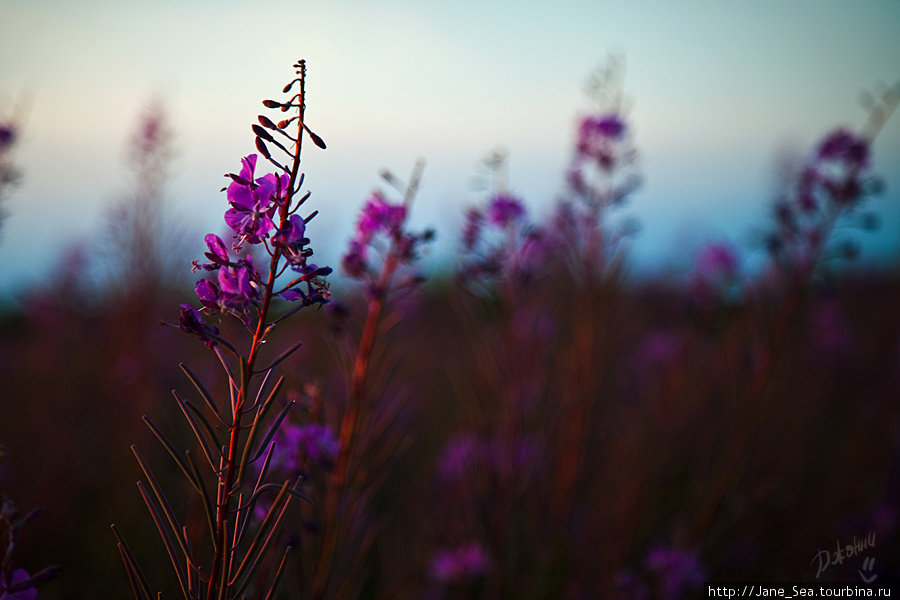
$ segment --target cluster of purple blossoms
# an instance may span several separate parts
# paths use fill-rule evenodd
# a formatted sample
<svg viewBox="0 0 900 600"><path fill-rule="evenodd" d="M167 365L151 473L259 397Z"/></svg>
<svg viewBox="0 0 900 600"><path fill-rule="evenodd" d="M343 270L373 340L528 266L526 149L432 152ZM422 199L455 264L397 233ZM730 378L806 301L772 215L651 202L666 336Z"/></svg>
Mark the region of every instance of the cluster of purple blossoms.
<svg viewBox="0 0 900 600"><path fill-rule="evenodd" d="M537 465L540 455L541 444L538 439L530 436L523 438L512 444L503 440L494 440L486 439L469 432L461 432L453 435L446 443L441 454L438 458L436 467L441 483L455 487L467 480L471 481L473 473L486 472L497 474L519 474L533 470Z"/></svg>
<svg viewBox="0 0 900 600"><path fill-rule="evenodd" d="M619 160L617 143L624 138L626 131L626 125L618 114L607 114L599 116L588 116L581 121L578 131L578 136L576 146L576 154L579 160L591 161L600 169L607 172L611 172Z"/></svg>
<svg viewBox="0 0 900 600"><path fill-rule="evenodd" d="M348 250L342 258L342 269L351 277L358 279L363 279L369 270L369 249L376 235L382 234L393 240L402 236L403 225L408 214L404 204L392 204L377 191L372 193L366 202L358 218L355 234L349 245Z"/></svg>
<svg viewBox="0 0 900 600"><path fill-rule="evenodd" d="M489 556L480 543L476 541L451 549L444 549L437 551L431 560L430 569L431 577L437 582L447 585L471 583L489 572L492 563Z"/></svg>
<svg viewBox="0 0 900 600"><path fill-rule="evenodd" d="M649 550L644 559L644 576L629 570L620 573L616 580L616 597L625 600L647 600L652 597L664 600L676 600L686 597L693 597L702 587L707 575L696 554L671 547L658 546Z"/></svg>
<svg viewBox="0 0 900 600"><path fill-rule="evenodd" d="M775 230L766 238L768 249L775 257L789 260L795 267L808 270L814 266L837 218L857 207L865 196L878 190L877 181L869 177L870 159L869 141L844 128L838 128L824 137L811 157L797 175L792 189L788 190L774 205ZM843 254L850 259L855 255L855 246L847 245Z"/></svg>
<svg viewBox="0 0 900 600"><path fill-rule="evenodd" d="M496 227L503 229L519 221L525 214L525 210L520 200L509 194L497 194L491 200L486 212L487 220Z"/></svg>
<svg viewBox="0 0 900 600"><path fill-rule="evenodd" d="M587 116L582 119L579 125L573 158L567 172L567 181L570 188L577 196L606 205L618 205L640 184L640 177L635 173L628 172L635 160L636 153L629 139L627 126L622 116L613 112L607 114ZM604 182L598 187L598 177ZM613 186L614 174L617 180Z"/></svg>
<svg viewBox="0 0 900 600"><path fill-rule="evenodd" d="M673 600L681 598L690 593L695 593L701 588L706 577L706 573L696 554L670 547L657 547L650 550L645 557L645 566L652 575L656 583L658 597L668 600Z"/></svg>
<svg viewBox="0 0 900 600"><path fill-rule="evenodd" d="M239 238L237 247L245 240L251 244L257 244L267 237L275 227L273 219L276 210L287 191L290 177L284 173L280 177L271 173L254 180L254 173L258 157L254 153L242 159L242 169L239 175L231 175L232 182L227 189L227 198L231 208L226 211L225 220Z"/></svg>
<svg viewBox="0 0 900 600"><path fill-rule="evenodd" d="M300 425L285 421L275 433L268 471L280 477L294 478L300 476L307 480L312 474L332 471L337 461L340 445L332 429L327 426L315 423ZM264 519L271 505L261 501L254 509L255 516L260 522Z"/></svg>
<svg viewBox="0 0 900 600"><path fill-rule="evenodd" d="M304 306L326 303L329 294L327 285L322 278L331 273L330 267L320 267L308 261L313 252L305 235L306 222L299 215L291 214L276 231L275 214L283 205L291 181L287 174L277 176L272 173L253 179L258 156L252 154L242 159L241 174L229 174L232 181L226 190L230 207L225 214L225 221L233 231L236 239L233 250L239 251L244 242L252 245L263 244L271 255L278 251L297 276L276 293L283 299L290 302L302 302ZM215 277L200 280L194 288L205 313L213 314L225 312L238 316L246 325L250 319L250 307L258 303L264 283L249 254L231 256L225 242L216 234L208 234L205 238L208 250L204 255L209 263L192 262L194 270L202 270L215 273ZM215 344L214 337L219 331L214 327L205 325L200 312L188 305L182 305L180 324L183 330L197 335L210 346Z"/></svg>
<svg viewBox="0 0 900 600"><path fill-rule="evenodd" d="M298 425L286 421L279 429L275 438L275 449L272 455L270 468L277 472L293 476L300 474L305 474L312 470L318 469L327 471L332 469L337 458L339 450L339 443L333 431L327 426L314 423L305 425Z"/></svg>
<svg viewBox="0 0 900 600"><path fill-rule="evenodd" d="M467 211L462 236L463 251L468 255L463 270L463 276L468 279L499 275L506 269L516 271L533 265L538 257L534 251L540 249L541 233L530 227L526 210L521 200L508 193L499 193L490 197L487 205L484 209L473 207Z"/></svg>
<svg viewBox="0 0 900 600"><path fill-rule="evenodd" d="M420 234L408 233L404 228L408 213L407 205L400 203L396 204L389 202L380 192L375 191L368 198L359 216L354 235L342 260L342 268L347 275L355 279L364 280L374 280L373 267L370 261L369 251L377 245L379 237L388 241L392 252L397 260L402 264L409 264L415 259L417 251L421 243L430 241L434 234L430 229Z"/></svg>
<svg viewBox="0 0 900 600"><path fill-rule="evenodd" d="M836 206L853 206L861 197L863 188L860 175L869 165L869 143L846 129L840 128L827 135L820 143L812 161L804 169L798 182L797 199L798 207L805 212L815 211L819 205L819 194L824 193Z"/></svg>

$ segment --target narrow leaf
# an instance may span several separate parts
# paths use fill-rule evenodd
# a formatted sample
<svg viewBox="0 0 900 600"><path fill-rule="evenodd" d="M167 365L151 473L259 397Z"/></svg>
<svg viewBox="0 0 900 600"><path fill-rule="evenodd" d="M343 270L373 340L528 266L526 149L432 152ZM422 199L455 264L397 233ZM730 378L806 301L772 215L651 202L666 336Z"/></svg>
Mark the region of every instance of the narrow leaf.
<svg viewBox="0 0 900 600"><path fill-rule="evenodd" d="M200 491L203 507L207 520L207 524L212 541L212 547L215 552L217 546L215 522L213 507L212 503L193 456L190 451L186 451L185 455L190 466L200 484Z"/></svg>
<svg viewBox="0 0 900 600"><path fill-rule="evenodd" d="M181 399L177 394L173 392L176 400L185 417L192 429L204 454L213 470L217 470L212 454L206 442L206 439L200 429L200 424L202 424L205 432L209 435L217 448L222 447L210 425L199 411L191 404ZM200 419L199 424L195 416Z"/></svg>
<svg viewBox="0 0 900 600"><path fill-rule="evenodd" d="M233 396L233 392L237 387L236 380L229 364L219 349L216 346L214 349L225 371L228 376L229 380L230 389Z"/></svg>
<svg viewBox="0 0 900 600"><path fill-rule="evenodd" d="M250 568L244 584L237 589L238 594L243 591L252 576L261 554L265 552L268 540L283 516L286 505L279 507L285 500L289 482L285 481L280 488L280 490L259 527L240 565L228 583L232 587L241 577L246 568ZM276 511L280 512L273 524L273 518ZM262 538L268 532L269 536L264 543Z"/></svg>
<svg viewBox="0 0 900 600"><path fill-rule="evenodd" d="M162 540L169 556L170 561L176 573L183 595L187 598L189 597L185 580L185 575L179 565L180 561L176 555L170 537L167 532L158 512L154 506L152 501L146 490L139 480L137 485ZM176 532L176 537L181 538L180 533Z"/></svg>
<svg viewBox="0 0 900 600"><path fill-rule="evenodd" d="M258 372L262 372L267 370L271 370L287 358L296 351L302 346L302 342L297 342L297 343L281 353L277 358L264 369Z"/></svg>
<svg viewBox="0 0 900 600"><path fill-rule="evenodd" d="M293 488L287 488L286 493L313 506L316 504L309 498ZM273 483L268 483L258 488L256 494L258 495L264 491L272 489L280 489L280 485ZM302 482L302 477L300 479Z"/></svg>
<svg viewBox="0 0 900 600"><path fill-rule="evenodd" d="M132 552L114 524L110 526L117 540L119 550L124 562L135 593L135 597L139 600L143 598L147 600L151 600L152 596L147 583L146 578L137 563ZM136 593L139 588L140 594Z"/></svg>
<svg viewBox="0 0 900 600"><path fill-rule="evenodd" d="M283 554L282 558L274 576L269 590L264 600L270 600L273 598L279 583L289 554L293 548L292 546L287 546Z"/></svg>
<svg viewBox="0 0 900 600"><path fill-rule="evenodd" d="M265 438L259 447L259 450L255 456L248 461L251 463L256 462L260 457L274 436L277 430L287 415L289 410L293 405L295 401L290 401L281 412L274 423L270 428Z"/></svg>
<svg viewBox="0 0 900 600"><path fill-rule="evenodd" d="M187 556L188 554L184 541L181 537L181 526L178 522L153 473L138 451L135 445L131 445L131 449L147 479L151 489L164 514L169 525L184 555Z"/></svg>
<svg viewBox="0 0 900 600"><path fill-rule="evenodd" d="M254 403L254 407L259 406L259 401L268 384L268 383L273 372L272 370L268 370L265 374L261 383L258 389Z"/></svg>
<svg viewBox="0 0 900 600"><path fill-rule="evenodd" d="M179 453L172 444L166 437L152 422L145 414L141 418L164 447L173 459L194 488L199 492L199 489L193 475Z"/></svg>
<svg viewBox="0 0 900 600"><path fill-rule="evenodd" d="M221 419L219 411L213 402L209 393L203 384L189 368L184 363L180 363L180 367L197 390L211 411L217 415Z"/></svg>
<svg viewBox="0 0 900 600"><path fill-rule="evenodd" d="M268 412L274 399L280 390L284 380L282 375L278 380L264 403L260 406L254 419L244 447L239 465L237 482L243 481L244 473L248 462L254 462L259 458L258 454L254 459L250 460L250 455L257 436L258 428ZM268 444L269 437L260 449L265 448ZM287 406L288 409L293 402Z"/></svg>
<svg viewBox="0 0 900 600"><path fill-rule="evenodd" d="M278 516L270 529L267 537L260 547L253 562L248 569L243 582L238 588L237 593L241 593L249 584L254 576L260 565L263 557L267 554L276 536L280 530L280 525L290 503L290 497L286 497L284 501ZM287 488L288 481L285 481L278 496L273 504L267 517L267 519L284 493L296 493L296 490L303 478L298 478L295 482L293 488ZM237 580L238 576L237 573L231 583ZM257 535L262 533L264 529L261 528ZM248 550L248 557L250 554L250 550Z"/></svg>
<svg viewBox="0 0 900 600"><path fill-rule="evenodd" d="M242 507L239 504L238 511L245 511L250 514L255 508L256 502L259 496L257 492L260 488L267 475L271 457L274 449L273 443L266 454L251 495L251 499L247 505ZM237 545L241 544L250 519L244 519L237 539Z"/></svg>

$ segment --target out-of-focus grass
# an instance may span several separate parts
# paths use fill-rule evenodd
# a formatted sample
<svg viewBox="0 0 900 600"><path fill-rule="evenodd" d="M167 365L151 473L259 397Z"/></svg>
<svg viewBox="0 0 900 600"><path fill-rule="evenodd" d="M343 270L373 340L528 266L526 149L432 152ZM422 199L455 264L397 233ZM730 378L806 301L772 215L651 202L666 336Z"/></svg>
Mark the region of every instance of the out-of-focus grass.
<svg viewBox="0 0 900 600"><path fill-rule="evenodd" d="M645 552L656 545L676 545L696 552L711 579L791 579L815 577L814 556L823 548L877 531L873 554L885 568L898 557L897 526L900 363L900 282L887 276L841 280L827 296L806 295L760 398L749 398L755 353L766 338L764 311L738 305L700 314L689 307L681 291L661 284L613 285L560 295L564 281L536 282L530 289L529 310L554 324L547 333L514 321L516 307L497 306L466 294L453 283L432 282L385 333L381 365L397 365L382 389L408 398L401 422L412 445L387 466L385 483L372 503L384 525L377 538L367 591L399 590L411 598L430 588L428 560L441 545L470 536L478 537L494 560L493 583L507 597L556 597L556 593L601 593L622 571L645 573ZM125 596L128 588L108 525L115 519L140 555L158 555L160 542L146 519L133 484L140 476L127 448L135 442L174 485L178 476L139 419L150 413L175 437L189 435L170 407L172 388L191 394L172 358L177 357L210 378L217 376L210 352L176 330L157 325L179 302L174 296L87 305L55 288L35 293L26 313L6 317L2 325L0 373L4 392L0 436L11 452L2 488L22 506L44 505L45 517L31 524L17 551L19 565L62 563L64 576L42 587L42 597ZM319 385L326 415L336 418L332 399L345 397L332 319L323 310L287 326L279 338L306 340L303 350L285 365L289 394L299 398L306 383ZM439 482L435 464L453 431L470 431L490 439L532 439L536 453L525 466L497 475L482 464L449 489ZM346 328L360 327L361 308L350 298ZM850 577L858 566L850 561L822 577ZM590 349L590 365L577 365L584 348ZM759 417L749 401L765 402L766 411ZM581 431L581 446L571 448L573 431ZM747 444L735 451L734 440L742 435Z"/></svg>

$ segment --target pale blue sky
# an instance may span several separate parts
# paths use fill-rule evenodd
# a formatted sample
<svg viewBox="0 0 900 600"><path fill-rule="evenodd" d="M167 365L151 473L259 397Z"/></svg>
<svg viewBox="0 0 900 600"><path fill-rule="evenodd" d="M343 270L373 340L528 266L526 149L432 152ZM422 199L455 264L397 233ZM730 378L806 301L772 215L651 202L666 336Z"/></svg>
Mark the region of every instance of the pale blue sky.
<svg viewBox="0 0 900 600"><path fill-rule="evenodd" d="M125 187L123 146L143 107L153 95L164 100L177 133L178 160L167 193L174 209L191 220L199 234L221 230L223 172L237 170L240 157L253 149L250 130L262 98L277 95L299 57L309 61L308 122L330 144L327 152L307 152L304 164L313 205L322 211L311 234L325 256L335 261L350 231L354 214L383 166L405 175L419 156L427 160L424 184L415 209L415 223L436 225L445 248L455 244L463 207L477 200L469 185L481 157L499 145L511 152L510 185L537 215L545 214L560 187L577 112L587 106L582 90L587 74L613 50L627 58L626 92L633 102L631 116L646 182L628 208L644 225L633 254L642 268L686 260L686 249L704 235L744 244L753 228L764 226L776 150L788 145L804 151L834 125L860 126L865 116L856 101L861 90L900 79L900 0L763 0L750 3L699 1L413 2L409 0L378 2L235 2L0 0L0 118L22 103L28 111L17 158L25 180L4 205L10 215L0 235L0 297L17 285L44 277L62 248L99 230L102 212ZM889 195L871 204L883 215L880 252L900 252L900 119L898 114L875 144L877 167L888 183Z"/></svg>

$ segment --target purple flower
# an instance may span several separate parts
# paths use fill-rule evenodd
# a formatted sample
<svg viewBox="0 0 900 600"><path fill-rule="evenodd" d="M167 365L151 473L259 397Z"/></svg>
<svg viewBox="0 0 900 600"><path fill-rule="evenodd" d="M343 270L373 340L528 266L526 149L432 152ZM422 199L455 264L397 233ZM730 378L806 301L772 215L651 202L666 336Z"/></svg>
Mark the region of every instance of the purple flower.
<svg viewBox="0 0 900 600"><path fill-rule="evenodd" d="M347 275L353 278L360 279L364 277L368 269L368 248L366 244L356 238L350 241L348 250L342 258L341 267Z"/></svg>
<svg viewBox="0 0 900 600"><path fill-rule="evenodd" d="M698 273L705 278L718 281L723 280L731 280L736 276L737 270L737 258L734 249L729 245L725 243L716 243L705 246L701 251L698 259L697 266Z"/></svg>
<svg viewBox="0 0 900 600"><path fill-rule="evenodd" d="M221 238L214 234L207 234L204 238L209 250L203 254L210 260L210 263L202 264L195 260L191 262L193 266L192 271L200 269L209 271L216 270L222 266L229 265L228 250L225 244Z"/></svg>
<svg viewBox="0 0 900 600"><path fill-rule="evenodd" d="M576 154L579 160L590 160L595 162L599 168L605 171L611 170L615 165L617 158L616 143L623 138L626 130L625 124L619 115L609 114L598 117L590 116L583 119L579 127L578 138L576 146Z"/></svg>
<svg viewBox="0 0 900 600"><path fill-rule="evenodd" d="M869 166L869 142L845 129L837 129L829 134L821 141L811 164L806 167L798 182L797 201L803 209L808 210L816 205L815 194L816 190L823 190L835 205L848 206L856 203L863 194L863 187L860 177L861 172Z"/></svg>
<svg viewBox="0 0 900 600"><path fill-rule="evenodd" d="M654 576L659 597L668 600L675 600L683 597L687 593L698 590L705 580L706 574L696 555L692 553L669 547L657 547L649 551L645 558L645 566Z"/></svg>
<svg viewBox="0 0 900 600"><path fill-rule="evenodd" d="M11 146L14 142L16 137L14 128L11 124L5 123L0 123L0 152Z"/></svg>
<svg viewBox="0 0 900 600"><path fill-rule="evenodd" d="M444 484L455 486L472 476L473 472L487 470L493 473L517 473L527 472L534 468L540 456L541 442L533 437L524 437L513 444L505 440L492 440L480 438L471 432L461 432L453 435L446 443L437 461L436 467L439 481Z"/></svg>
<svg viewBox="0 0 900 600"><path fill-rule="evenodd" d="M217 285L211 281L207 280L199 280L195 287L195 292L200 299L202 305L214 313L220 312L221 293Z"/></svg>
<svg viewBox="0 0 900 600"><path fill-rule="evenodd" d="M586 133L613 139L618 139L622 137L626 129L624 121L616 114L610 114L600 117L588 117L582 124L582 128L588 130Z"/></svg>
<svg viewBox="0 0 900 600"><path fill-rule="evenodd" d="M447 441L438 460L437 469L439 475L442 480L450 483L458 481L476 465L482 453L481 443L470 433L457 433Z"/></svg>
<svg viewBox="0 0 900 600"><path fill-rule="evenodd" d="M497 194L491 198L487 211L487 219L499 228L504 228L523 217L525 213L525 209L520 200L508 194Z"/></svg>
<svg viewBox="0 0 900 600"><path fill-rule="evenodd" d="M34 600L37 596L37 590L33 587L30 575L24 569L16 569L7 579L7 576L0 577L0 600Z"/></svg>
<svg viewBox="0 0 900 600"><path fill-rule="evenodd" d="M241 266L237 267L222 267L218 273L218 283L220 291L219 300L220 304L240 312L244 310L246 306L257 298L257 291L252 282L249 268Z"/></svg>
<svg viewBox="0 0 900 600"><path fill-rule="evenodd" d="M400 272L408 269L417 257L417 252L421 245L432 240L435 234L431 229L420 233L410 233L404 229L408 213L406 204L392 204L377 191L372 193L361 210L357 223L355 234L342 258L342 267L346 274L355 279L362 280L366 284L366 294L370 299L381 296L390 290L375 282L373 276L377 268L369 262L369 248L375 249L384 261L383 266L393 263L392 269L399 268L398 277L393 279L391 287L405 287L418 284L421 280L419 276L406 277Z"/></svg>
<svg viewBox="0 0 900 600"><path fill-rule="evenodd" d="M198 336L210 349L217 343L209 337L209 334L217 335L219 331L216 326L206 325L200 312L189 304L181 304L181 309L179 317L179 322L180 328L184 331Z"/></svg>
<svg viewBox="0 0 900 600"><path fill-rule="evenodd" d="M308 257L312 255L312 250L305 248L309 241L305 236L305 223L302 217L296 214L290 216L288 221L272 238L273 245L282 249L282 254L295 271L302 272L305 268Z"/></svg>
<svg viewBox="0 0 900 600"><path fill-rule="evenodd" d="M342 259L342 267L346 274L354 278L361 279L368 273L368 248L376 234L382 233L395 239L401 243L403 225L406 218L406 207L401 204L391 204L378 192L374 192L368 199L359 216L354 237L350 242L348 249ZM408 244L410 251L412 243Z"/></svg>
<svg viewBox="0 0 900 600"><path fill-rule="evenodd" d="M309 239L305 238L305 223L302 217L295 214L290 216L287 224L283 227L279 229L272 239L273 245L288 249L295 249L308 243Z"/></svg>
<svg viewBox="0 0 900 600"><path fill-rule="evenodd" d="M869 151L868 142L845 129L840 128L827 135L820 143L817 154L818 159L825 160L842 161L855 168L864 168L868 163Z"/></svg>
<svg viewBox="0 0 900 600"><path fill-rule="evenodd" d="M391 235L398 235L406 218L406 207L402 204L390 204L379 192L374 192L370 197L364 207L357 222L356 239L368 243L376 233L382 232Z"/></svg>
<svg viewBox="0 0 900 600"><path fill-rule="evenodd" d="M436 552L431 561L430 570L432 578L441 583L448 584L466 583L471 582L484 575L490 570L491 564L490 558L479 542L475 541L453 549L443 549Z"/></svg>
<svg viewBox="0 0 900 600"><path fill-rule="evenodd" d="M276 471L293 475L311 469L319 469L330 470L337 458L339 451L339 444L332 430L328 426L317 424L299 425L289 422L285 422L276 434L275 450L271 460L271 468Z"/></svg>
<svg viewBox="0 0 900 600"><path fill-rule="evenodd" d="M286 194L290 178L286 173L279 177L274 174L268 174L253 181L257 157L254 153L242 159L243 167L238 177L227 187L227 198L232 207L225 214L225 221L234 231L236 235L252 244L260 243L276 227L272 219L277 207L277 200Z"/></svg>

